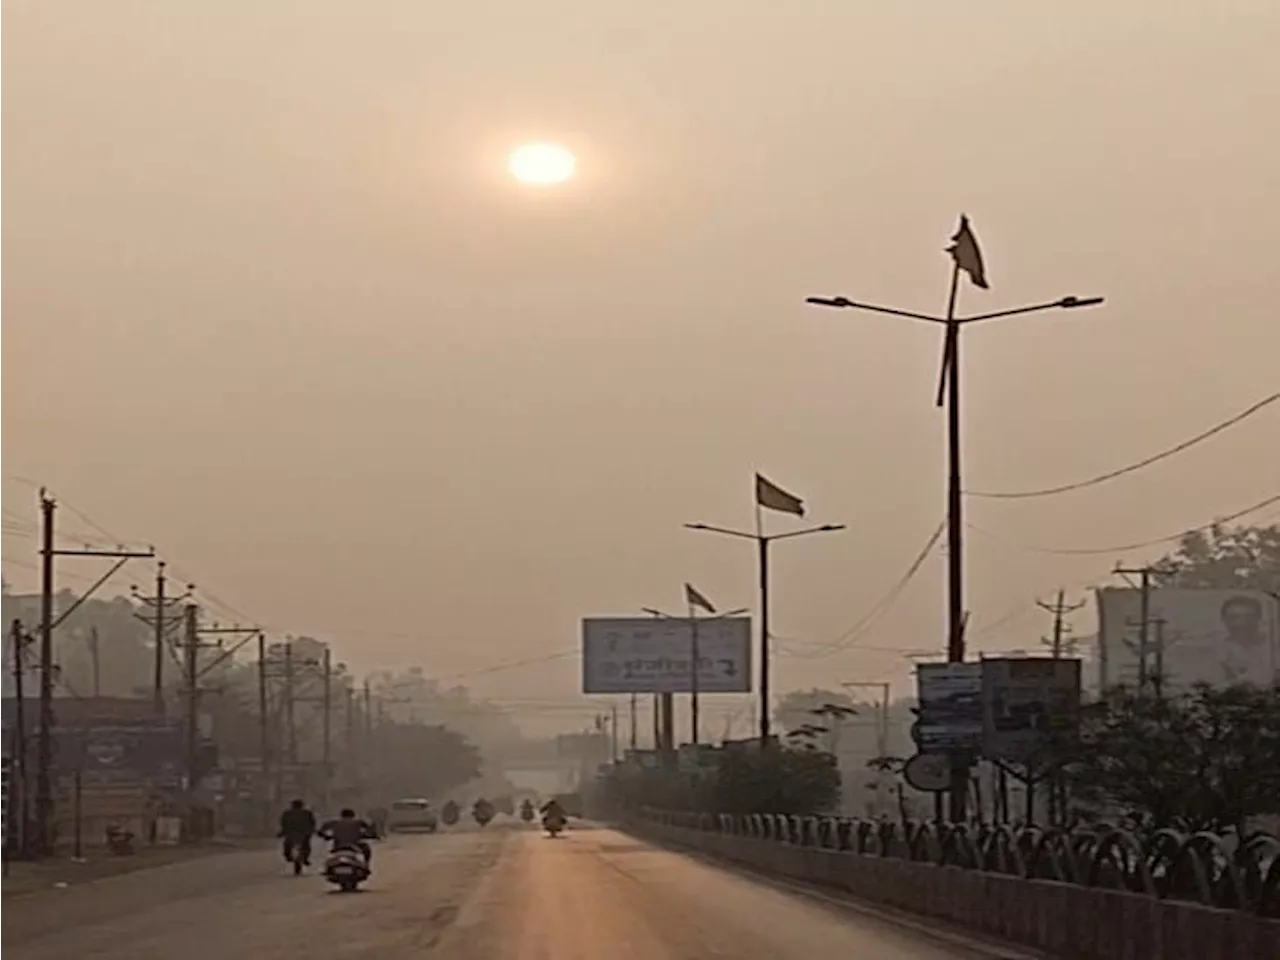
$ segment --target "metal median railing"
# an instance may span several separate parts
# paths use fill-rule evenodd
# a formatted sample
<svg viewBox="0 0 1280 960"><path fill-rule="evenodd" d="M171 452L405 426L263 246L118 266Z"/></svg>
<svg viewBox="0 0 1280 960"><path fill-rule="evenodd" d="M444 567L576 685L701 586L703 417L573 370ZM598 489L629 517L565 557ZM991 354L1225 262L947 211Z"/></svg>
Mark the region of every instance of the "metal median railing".
<svg viewBox="0 0 1280 960"><path fill-rule="evenodd" d="M1110 826L1068 830L996 825L962 825L862 820L836 817L769 814L740 815L672 812L648 809L640 812L640 820L664 826L873 857L884 857L994 873L1031 880L1054 881L1254 913L1269 918L1280 917L1280 838L1263 833L1240 839L1233 834L1190 833L1165 828L1143 835Z"/></svg>

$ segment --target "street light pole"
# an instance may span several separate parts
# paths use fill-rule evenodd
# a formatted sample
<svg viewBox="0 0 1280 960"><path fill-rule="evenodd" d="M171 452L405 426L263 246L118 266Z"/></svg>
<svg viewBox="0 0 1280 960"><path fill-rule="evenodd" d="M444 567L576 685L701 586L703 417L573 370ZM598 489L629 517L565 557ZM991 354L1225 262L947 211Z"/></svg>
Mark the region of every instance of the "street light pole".
<svg viewBox="0 0 1280 960"><path fill-rule="evenodd" d="M854 309L905 317L941 325L945 328L944 350L936 403L947 408L948 437L947 504L948 561L948 662L961 663L966 658L964 630L966 615L963 587L963 496L961 451L960 332L963 326L977 322L1056 309L1071 309L1101 304L1104 298L1067 296L1056 300L962 317L955 315L961 269L965 270L978 287L987 287L981 256L966 219L962 218L960 228L949 249L953 262L946 315L942 317L855 301L843 296L806 298L808 303L824 307ZM968 774L966 766L953 771L950 814L953 821L964 820Z"/></svg>
<svg viewBox="0 0 1280 960"><path fill-rule="evenodd" d="M759 735L762 748L768 744L771 730L769 705L771 679L770 660L769 607L769 546L774 541L821 533L842 531L847 528L842 524L828 524L775 534L745 531L699 523L685 523L684 528L692 530L714 533L757 542L758 556L760 596L760 654Z"/></svg>
<svg viewBox="0 0 1280 960"><path fill-rule="evenodd" d="M712 622L738 616L747 612L746 607L714 614L704 618L697 617L695 606L689 586L686 584L687 617L678 617L655 608L647 607L641 609L655 618L670 620L684 620L690 626L690 664L689 675L691 700L690 705L690 723L691 743L695 745L700 743L699 683L698 668L700 663L699 622ZM668 733L667 748L673 747L673 734ZM672 694L663 694L664 697L672 698Z"/></svg>

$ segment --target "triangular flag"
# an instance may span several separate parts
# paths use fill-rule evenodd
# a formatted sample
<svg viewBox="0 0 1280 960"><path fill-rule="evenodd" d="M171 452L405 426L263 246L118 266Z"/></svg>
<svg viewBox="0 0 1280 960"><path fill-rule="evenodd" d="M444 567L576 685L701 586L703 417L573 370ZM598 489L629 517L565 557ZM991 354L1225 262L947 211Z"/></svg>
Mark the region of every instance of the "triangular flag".
<svg viewBox="0 0 1280 960"><path fill-rule="evenodd" d="M988 287L982 255L976 239L971 229L967 216L962 215L957 233L953 236L951 245L946 250L951 254L957 266L968 274L975 285L986 290Z"/></svg>
<svg viewBox="0 0 1280 960"><path fill-rule="evenodd" d="M690 584L686 582L685 587L687 604L694 607L698 607L711 614L715 614L716 610L712 603L694 587Z"/></svg>
<svg viewBox="0 0 1280 960"><path fill-rule="evenodd" d="M793 514L799 516L804 516L803 500L785 491L757 473L756 478L756 498L759 505L768 509Z"/></svg>

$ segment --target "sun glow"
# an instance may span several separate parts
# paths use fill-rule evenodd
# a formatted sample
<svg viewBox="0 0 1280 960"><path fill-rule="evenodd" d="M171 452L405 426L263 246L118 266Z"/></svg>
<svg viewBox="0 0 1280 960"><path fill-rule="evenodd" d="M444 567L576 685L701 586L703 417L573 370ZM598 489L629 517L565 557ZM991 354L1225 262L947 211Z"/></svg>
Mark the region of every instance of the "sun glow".
<svg viewBox="0 0 1280 960"><path fill-rule="evenodd" d="M531 143L519 147L510 154L508 168L513 177L522 183L541 186L559 184L569 179L574 175L577 165L577 160L573 153L563 146L552 143Z"/></svg>

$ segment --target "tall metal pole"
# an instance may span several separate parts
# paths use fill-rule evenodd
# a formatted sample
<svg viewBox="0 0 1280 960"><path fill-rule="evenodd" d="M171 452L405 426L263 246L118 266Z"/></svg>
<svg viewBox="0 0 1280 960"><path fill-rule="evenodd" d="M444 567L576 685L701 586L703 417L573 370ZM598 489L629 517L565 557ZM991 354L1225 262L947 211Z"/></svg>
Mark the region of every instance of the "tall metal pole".
<svg viewBox="0 0 1280 960"><path fill-rule="evenodd" d="M101 696L101 673L100 640L97 626L90 626L89 638L89 646L91 659L93 696L97 698Z"/></svg>
<svg viewBox="0 0 1280 960"><path fill-rule="evenodd" d="M166 582L164 561L157 564L156 582L154 633L153 688L153 702L157 715L163 715L165 708L163 684L167 637L165 620L166 604L165 590Z"/></svg>
<svg viewBox="0 0 1280 960"><path fill-rule="evenodd" d="M53 799L52 772L54 711L53 706L54 661L52 637L54 616L53 605L54 579L54 521L56 502L42 490L40 496L40 506L42 518L39 723L38 735L35 809L36 829L36 851L41 854L52 854Z"/></svg>
<svg viewBox="0 0 1280 960"><path fill-rule="evenodd" d="M11 626L11 636L13 647L13 679L16 711L14 724L15 748L15 816L17 827L16 835L19 855L24 857L28 852L29 833L28 826L28 812L29 776L26 709L25 704L25 650L27 639L21 620L15 619Z"/></svg>
<svg viewBox="0 0 1280 960"><path fill-rule="evenodd" d="M259 783L259 798L262 805L264 829L269 829L271 824L272 798L270 769L271 765L269 731L266 644L265 634L260 631L257 638L258 720L259 748L261 772Z"/></svg>
<svg viewBox="0 0 1280 960"><path fill-rule="evenodd" d="M638 718L638 695L634 692L630 695L629 706L629 744L632 751L636 750L638 746L638 732L637 728Z"/></svg>
<svg viewBox="0 0 1280 960"><path fill-rule="evenodd" d="M198 607L194 604L187 604L184 609L184 665L187 788L188 798L194 812L195 793L199 778L199 715L198 660L199 639L198 624Z"/></svg>
<svg viewBox="0 0 1280 960"><path fill-rule="evenodd" d="M699 672L700 662L699 625L695 607L692 602L687 602L687 609L691 633L690 690L690 713L691 743L697 745L700 741L700 731Z"/></svg>
<svg viewBox="0 0 1280 960"><path fill-rule="evenodd" d="M771 733L770 710L770 641L769 598L769 539L763 536L757 536L759 569L761 633L760 650L761 663L760 667L759 728L761 748L767 747Z"/></svg>
<svg viewBox="0 0 1280 960"><path fill-rule="evenodd" d="M955 316L960 270L958 262L953 265L946 317L945 375L947 379L948 447L947 523L948 541L948 662L964 662L963 528L962 466L961 453L960 331Z"/></svg>
<svg viewBox="0 0 1280 960"><path fill-rule="evenodd" d="M331 757L332 665L330 648L326 645L322 660L323 676L322 707L323 714L322 725L322 740L323 798L326 810L331 809L331 796L332 780Z"/></svg>

